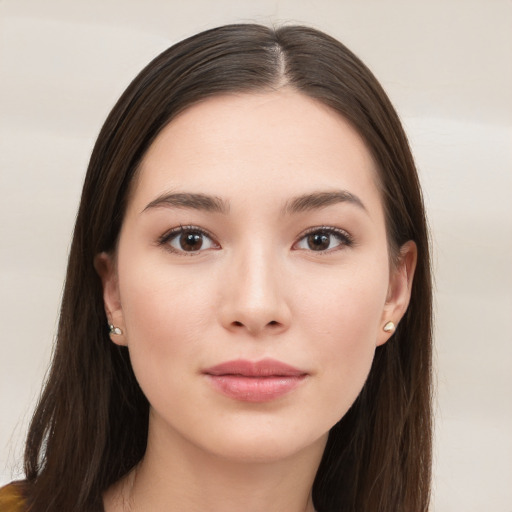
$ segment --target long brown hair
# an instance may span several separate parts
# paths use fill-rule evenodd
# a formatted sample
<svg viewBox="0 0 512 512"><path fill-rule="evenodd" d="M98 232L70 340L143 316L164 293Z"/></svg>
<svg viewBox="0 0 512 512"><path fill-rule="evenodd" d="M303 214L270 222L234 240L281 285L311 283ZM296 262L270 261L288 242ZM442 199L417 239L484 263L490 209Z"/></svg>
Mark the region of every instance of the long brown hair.
<svg viewBox="0 0 512 512"><path fill-rule="evenodd" d="M26 491L29 504L35 512L101 510L101 493L129 471L144 455L147 438L149 404L136 382L126 348L113 344L109 338L100 282L93 265L94 256L103 251L114 251L120 230L130 185L144 154L164 126L186 107L212 96L227 93L271 90L286 85L329 106L354 125L377 162L391 255L408 240L414 240L418 248L418 260L410 305L391 341L377 348L368 380L352 408L331 430L313 488L314 504L319 512L426 512L429 503L431 456L431 285L428 235L419 182L408 143L396 113L383 90L366 66L340 42L314 29L292 25L274 29L256 25L230 25L206 31L181 42L160 54L134 79L110 113L97 139L87 172L72 243L55 350L51 370L31 424L25 451Z"/></svg>

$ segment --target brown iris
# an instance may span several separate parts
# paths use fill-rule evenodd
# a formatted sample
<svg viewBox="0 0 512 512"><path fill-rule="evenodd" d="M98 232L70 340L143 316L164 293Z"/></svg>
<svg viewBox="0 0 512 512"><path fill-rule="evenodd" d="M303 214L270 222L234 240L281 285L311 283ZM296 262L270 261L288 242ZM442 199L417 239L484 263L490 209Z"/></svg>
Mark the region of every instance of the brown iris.
<svg viewBox="0 0 512 512"><path fill-rule="evenodd" d="M200 233L185 231L180 235L179 242L181 248L185 251L196 251L200 250L203 244L203 235Z"/></svg>
<svg viewBox="0 0 512 512"><path fill-rule="evenodd" d="M330 234L320 233L316 232L318 233L313 233L307 236L307 240L308 248L314 251L320 251L328 249L330 244Z"/></svg>

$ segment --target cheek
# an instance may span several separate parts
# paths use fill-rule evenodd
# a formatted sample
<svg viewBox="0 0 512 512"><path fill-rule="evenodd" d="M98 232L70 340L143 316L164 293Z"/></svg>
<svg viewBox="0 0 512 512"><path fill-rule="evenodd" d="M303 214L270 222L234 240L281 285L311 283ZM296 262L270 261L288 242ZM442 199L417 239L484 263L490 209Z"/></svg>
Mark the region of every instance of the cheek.
<svg viewBox="0 0 512 512"><path fill-rule="evenodd" d="M313 289L307 285L295 290L297 310L296 317L302 328L307 329L313 336L317 335L323 337L326 341L331 340L338 347L340 343L348 349L356 351L361 344L375 344L387 295L389 275L386 261L377 260L369 264L353 266L341 269L334 272L326 272L324 276L317 273L311 281L315 285Z"/></svg>
<svg viewBox="0 0 512 512"><path fill-rule="evenodd" d="M301 331L307 333L308 338L313 342L309 345L316 350L314 354L318 359L318 372L324 376L322 393L317 396L325 397L322 406L330 405L332 412L331 421L336 422L345 414L360 392L366 380L373 360L380 327L383 308L386 299L388 279L386 262L373 267L365 266L365 272L354 270L346 275L343 271L335 278L316 281L323 293L314 294L303 292L301 302L304 306L298 315Z"/></svg>
<svg viewBox="0 0 512 512"><path fill-rule="evenodd" d="M198 342L202 339L198 334L206 331L213 312L211 305L213 291L204 286L197 288L197 282L185 273L171 272L164 266L152 265L131 265L123 276L120 266L121 298L128 343L133 367L138 378L144 380L145 376L150 377L165 360L170 375L178 375L181 367L179 362L193 360L202 349Z"/></svg>

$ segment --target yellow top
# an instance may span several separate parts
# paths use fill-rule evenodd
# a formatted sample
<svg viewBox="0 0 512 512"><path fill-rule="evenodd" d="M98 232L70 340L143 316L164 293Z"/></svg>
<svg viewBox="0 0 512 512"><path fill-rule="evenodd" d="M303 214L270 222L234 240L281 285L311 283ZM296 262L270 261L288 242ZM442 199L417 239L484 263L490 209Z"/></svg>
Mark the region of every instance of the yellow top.
<svg viewBox="0 0 512 512"><path fill-rule="evenodd" d="M26 512L25 501L21 493L19 486L12 483L8 485L0 488L0 512Z"/></svg>

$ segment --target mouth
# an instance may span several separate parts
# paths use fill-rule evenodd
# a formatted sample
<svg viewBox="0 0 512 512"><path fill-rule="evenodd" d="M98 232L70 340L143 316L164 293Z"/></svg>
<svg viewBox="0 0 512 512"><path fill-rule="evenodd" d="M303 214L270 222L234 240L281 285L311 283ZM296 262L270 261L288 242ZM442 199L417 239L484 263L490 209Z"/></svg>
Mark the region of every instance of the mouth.
<svg viewBox="0 0 512 512"><path fill-rule="evenodd" d="M307 372L273 359L264 359L256 362L241 360L228 361L204 370L203 373L215 390L234 400L249 402L266 402L274 400L287 394L297 388L308 376Z"/></svg>

